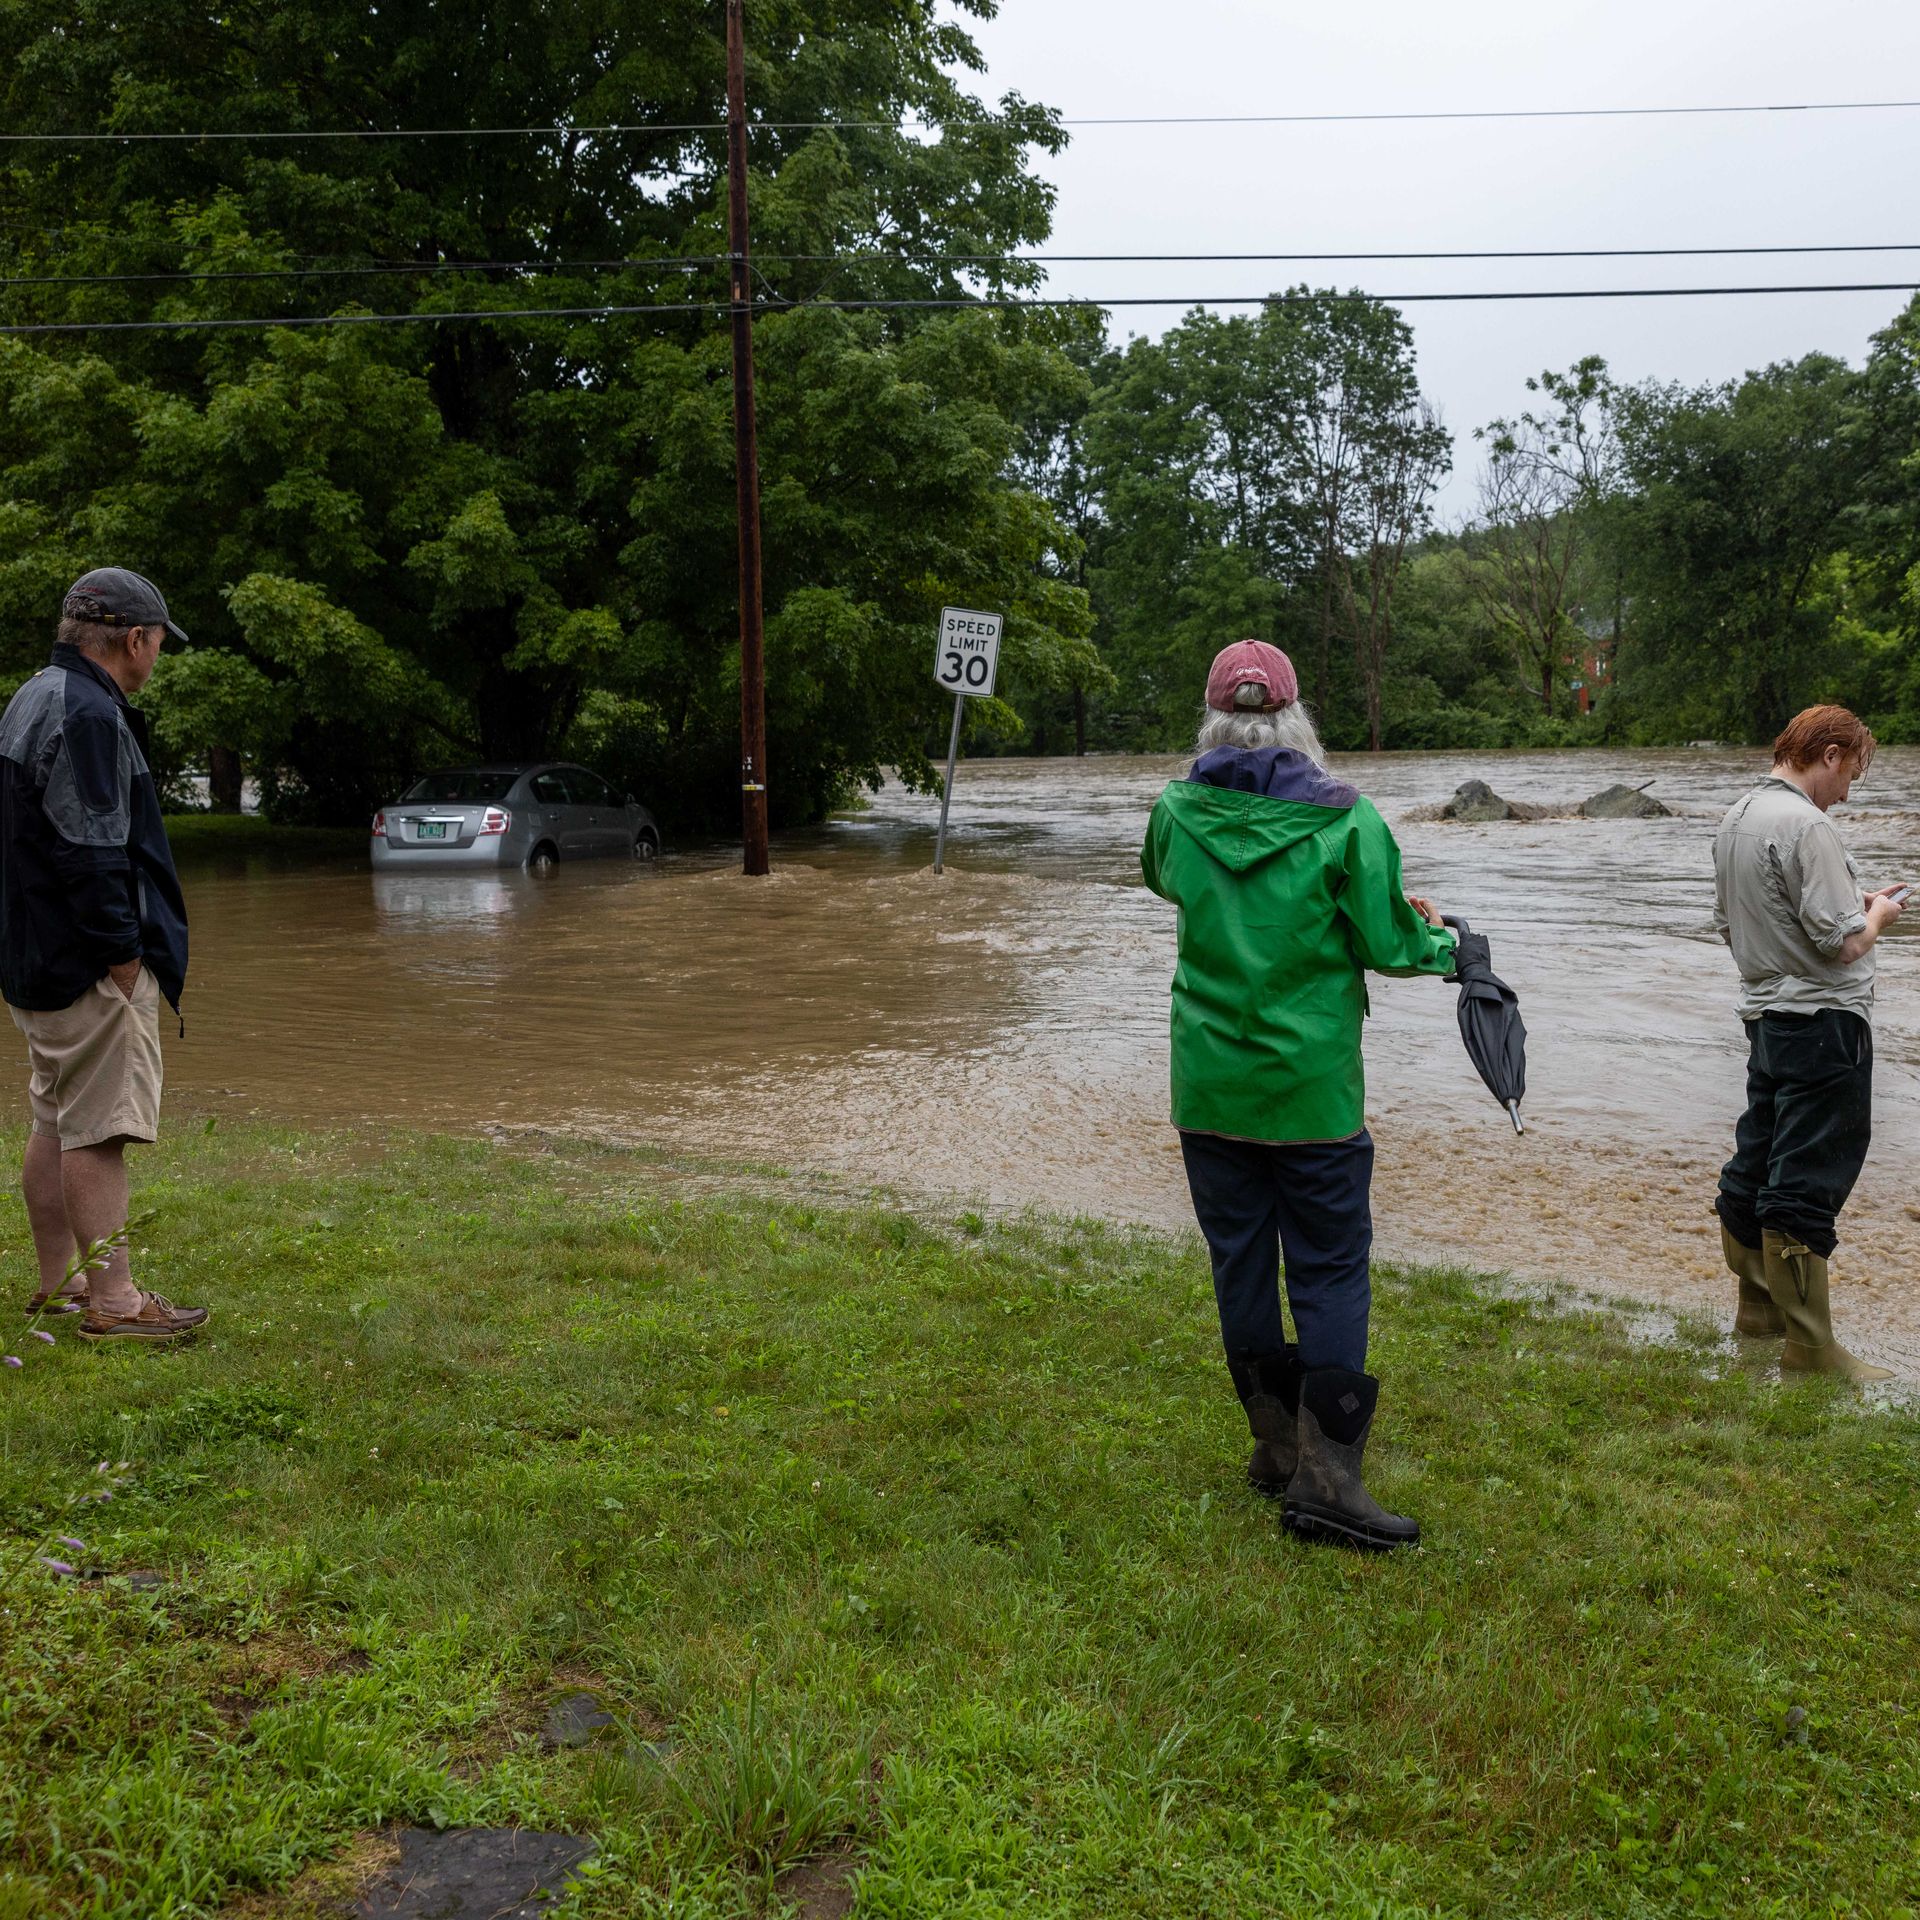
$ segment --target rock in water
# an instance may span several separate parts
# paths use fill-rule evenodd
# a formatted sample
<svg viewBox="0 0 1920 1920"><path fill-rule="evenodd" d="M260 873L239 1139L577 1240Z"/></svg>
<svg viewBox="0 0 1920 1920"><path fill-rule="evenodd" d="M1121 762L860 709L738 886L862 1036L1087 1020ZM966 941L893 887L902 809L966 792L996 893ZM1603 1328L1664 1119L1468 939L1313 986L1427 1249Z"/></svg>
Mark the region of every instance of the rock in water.
<svg viewBox="0 0 1920 1920"><path fill-rule="evenodd" d="M1615 783L1584 802L1579 810L1582 815L1589 818L1616 819L1670 817L1672 811L1645 791Z"/></svg>
<svg viewBox="0 0 1920 1920"><path fill-rule="evenodd" d="M1472 823L1509 820L1519 817L1512 805L1494 792L1484 781L1474 779L1462 784L1441 810L1441 818Z"/></svg>

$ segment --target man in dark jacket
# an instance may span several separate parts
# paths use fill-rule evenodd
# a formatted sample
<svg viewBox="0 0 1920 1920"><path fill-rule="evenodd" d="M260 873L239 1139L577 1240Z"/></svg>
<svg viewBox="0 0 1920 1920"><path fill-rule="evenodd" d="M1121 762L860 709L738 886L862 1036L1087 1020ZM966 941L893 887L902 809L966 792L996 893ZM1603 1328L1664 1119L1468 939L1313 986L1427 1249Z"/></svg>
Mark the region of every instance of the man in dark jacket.
<svg viewBox="0 0 1920 1920"><path fill-rule="evenodd" d="M127 700L148 681L167 633L183 639L154 584L125 569L103 568L83 576L66 595L51 661L18 691L0 718L0 990L28 1045L32 1121L22 1182L39 1265L40 1287L29 1311L51 1303L84 1307L81 1338L166 1342L196 1331L209 1316L134 1287L126 1242L128 1183L123 1146L157 1136L162 1076L158 1015L162 997L178 1012L187 961L187 917L147 759L145 722ZM69 1281L77 1253L96 1263Z"/></svg>

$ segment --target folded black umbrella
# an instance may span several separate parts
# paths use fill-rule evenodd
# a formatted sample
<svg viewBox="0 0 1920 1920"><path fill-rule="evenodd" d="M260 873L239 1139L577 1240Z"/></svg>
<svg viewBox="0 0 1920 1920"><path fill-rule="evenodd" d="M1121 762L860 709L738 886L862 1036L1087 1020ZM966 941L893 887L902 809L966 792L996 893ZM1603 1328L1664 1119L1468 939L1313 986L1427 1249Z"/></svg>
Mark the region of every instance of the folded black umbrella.
<svg viewBox="0 0 1920 1920"><path fill-rule="evenodd" d="M1465 1049L1491 1094L1509 1111L1516 1134L1525 1133L1518 1106L1525 1095L1525 1030L1514 991L1492 972L1488 938L1472 932L1464 919L1446 916L1445 921L1457 934L1455 978L1460 986L1457 1017Z"/></svg>

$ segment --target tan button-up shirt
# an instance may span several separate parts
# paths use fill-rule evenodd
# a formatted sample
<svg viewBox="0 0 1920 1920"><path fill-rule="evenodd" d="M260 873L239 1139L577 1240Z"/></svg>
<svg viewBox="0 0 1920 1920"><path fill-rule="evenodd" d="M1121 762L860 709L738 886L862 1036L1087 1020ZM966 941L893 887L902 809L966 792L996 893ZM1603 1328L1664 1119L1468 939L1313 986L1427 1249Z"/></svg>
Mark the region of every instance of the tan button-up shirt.
<svg viewBox="0 0 1920 1920"><path fill-rule="evenodd" d="M1742 981L1737 1010L1745 1021L1769 1011L1808 1013L1832 1007L1872 1019L1875 966L1872 951L1847 964L1837 957L1846 938L1868 924L1857 868L1828 817L1792 783L1771 775L1729 809L1715 838L1716 930L1729 942Z"/></svg>

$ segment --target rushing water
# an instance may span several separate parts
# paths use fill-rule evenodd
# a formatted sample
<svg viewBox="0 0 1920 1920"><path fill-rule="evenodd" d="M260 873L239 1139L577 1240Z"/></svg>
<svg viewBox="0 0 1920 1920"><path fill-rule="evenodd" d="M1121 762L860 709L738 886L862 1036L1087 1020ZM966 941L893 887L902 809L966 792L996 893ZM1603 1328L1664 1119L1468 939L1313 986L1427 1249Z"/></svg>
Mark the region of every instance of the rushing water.
<svg viewBox="0 0 1920 1920"><path fill-rule="evenodd" d="M923 1194L1185 1225L1190 1218L1164 1099L1172 911L1141 887L1136 857L1149 806L1180 760L1101 757L964 765L957 786L946 876L929 872L937 805L890 786L869 808L779 844L770 880L745 881L724 852L564 868L551 879L213 867L186 874L196 943L185 1039L167 1045L172 1099L320 1122L583 1130L715 1156L756 1158ZM1531 1035L1526 1139L1516 1140L1459 1049L1451 989L1432 980L1375 983L1368 1039L1369 1115L1381 1147L1377 1210L1382 1248L1440 1254L1593 1288L1718 1308L1730 1294L1707 1201L1741 1101L1744 1052L1730 959L1711 933L1711 836L1720 811L1763 769L1763 756L1721 751L1347 757L1338 764L1396 824L1410 884L1492 936L1496 968L1518 989ZM1920 942L1902 926L1881 948L1875 1150L1836 1260L1836 1311L1864 1345L1920 1374L1920 1306L1908 1294L1915 1228L1906 1175L1920 1137ZM1920 876L1920 750L1884 750L1839 821L1869 883ZM1676 817L1616 823L1569 818L1469 827L1407 817L1476 774L1513 800L1569 804L1614 781L1652 785Z"/></svg>

